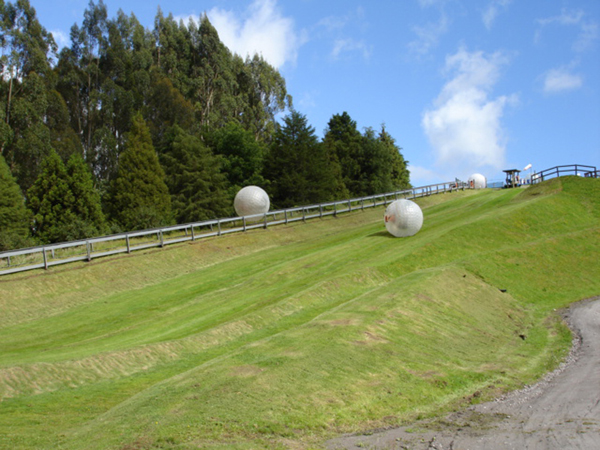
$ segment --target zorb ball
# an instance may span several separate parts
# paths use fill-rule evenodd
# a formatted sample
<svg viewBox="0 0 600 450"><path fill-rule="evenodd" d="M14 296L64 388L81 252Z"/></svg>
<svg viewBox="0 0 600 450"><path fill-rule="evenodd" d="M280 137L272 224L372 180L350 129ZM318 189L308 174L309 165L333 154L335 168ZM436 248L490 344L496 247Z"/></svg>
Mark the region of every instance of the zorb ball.
<svg viewBox="0 0 600 450"><path fill-rule="evenodd" d="M486 188L487 184L487 182L486 178L482 174L476 173L470 176L468 180L469 184L472 184L473 189L482 189Z"/></svg>
<svg viewBox="0 0 600 450"><path fill-rule="evenodd" d="M400 199L391 203L386 209L384 219L386 228L389 233L396 237L406 237L414 235L421 229L423 222L423 215L419 206L412 201L404 199Z"/></svg>
<svg viewBox="0 0 600 450"><path fill-rule="evenodd" d="M270 205L269 195L261 188L257 186L246 186L237 193L234 199L234 208L239 217L263 214L268 212Z"/></svg>

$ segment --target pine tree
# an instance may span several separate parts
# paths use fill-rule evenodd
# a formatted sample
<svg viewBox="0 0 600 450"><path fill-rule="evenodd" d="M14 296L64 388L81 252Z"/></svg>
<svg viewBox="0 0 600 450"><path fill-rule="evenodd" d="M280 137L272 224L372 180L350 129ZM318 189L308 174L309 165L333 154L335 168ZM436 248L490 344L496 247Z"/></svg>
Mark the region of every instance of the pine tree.
<svg viewBox="0 0 600 450"><path fill-rule="evenodd" d="M125 148L120 158L118 173L111 186L107 208L112 219L124 230L142 229L166 225L172 223L171 212L171 200L165 180L165 174L160 164L152 143L149 130L140 114L134 117L132 127L126 139Z"/></svg>
<svg viewBox="0 0 600 450"><path fill-rule="evenodd" d="M106 221L101 206L100 196L94 187L92 176L81 155L73 154L69 160L66 166L69 188L73 196L74 201L70 208L77 219L72 225L70 234L76 239L91 237L100 235L108 231Z"/></svg>
<svg viewBox="0 0 600 450"><path fill-rule="evenodd" d="M314 128L308 125L306 117L295 111L283 119L284 124L278 127L265 162L265 176L270 182L273 203L279 207L284 207L317 203L339 198L348 195L341 179L341 170L335 155L328 153L328 149L318 141Z"/></svg>
<svg viewBox="0 0 600 450"><path fill-rule="evenodd" d="M16 181L12 176L4 158L0 154L0 251L22 247L27 245L30 231L31 219L31 213L25 206L24 198Z"/></svg>
<svg viewBox="0 0 600 450"><path fill-rule="evenodd" d="M328 123L328 127L323 141L329 152L336 155L341 166L342 180L349 192L351 196L358 196L365 195L365 191L361 179L361 174L364 157L362 137L360 133L357 129L357 125L345 111L342 115L337 114L332 117Z"/></svg>
<svg viewBox="0 0 600 450"><path fill-rule="evenodd" d="M72 223L76 221L76 217L71 208L75 200L74 196L69 186L68 178L65 166L56 152L52 149L48 156L42 161L40 173L33 185L27 192L27 205L34 215L33 235L41 241L47 243L66 241L73 238L68 231Z"/></svg>
<svg viewBox="0 0 600 450"><path fill-rule="evenodd" d="M172 132L172 142L161 155L161 159L166 175L166 182L171 195L173 212L177 223L185 223L222 217L231 213L231 202L227 192L227 181L225 176L221 171L221 164L222 158L213 155L211 150L204 145L200 139L183 131L181 128L175 127Z"/></svg>

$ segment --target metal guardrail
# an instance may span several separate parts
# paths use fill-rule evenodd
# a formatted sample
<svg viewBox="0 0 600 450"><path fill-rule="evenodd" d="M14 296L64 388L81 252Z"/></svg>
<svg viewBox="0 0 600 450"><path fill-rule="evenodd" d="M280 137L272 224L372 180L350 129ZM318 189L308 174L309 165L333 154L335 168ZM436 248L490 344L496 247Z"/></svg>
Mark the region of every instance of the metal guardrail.
<svg viewBox="0 0 600 450"><path fill-rule="evenodd" d="M600 177L599 172L595 166L582 165L578 164L566 165L558 166L533 174L531 180L532 183L539 183L551 178L570 175L574 175L586 177L596 178Z"/></svg>
<svg viewBox="0 0 600 450"><path fill-rule="evenodd" d="M466 183L453 181L365 197L285 209L252 216L237 217L211 220L130 232L75 241L0 252L0 276L36 269L47 269L53 266L80 261L90 261L97 258L183 242L190 241L271 226L344 213L387 204L399 198L412 199L442 193L471 188Z"/></svg>

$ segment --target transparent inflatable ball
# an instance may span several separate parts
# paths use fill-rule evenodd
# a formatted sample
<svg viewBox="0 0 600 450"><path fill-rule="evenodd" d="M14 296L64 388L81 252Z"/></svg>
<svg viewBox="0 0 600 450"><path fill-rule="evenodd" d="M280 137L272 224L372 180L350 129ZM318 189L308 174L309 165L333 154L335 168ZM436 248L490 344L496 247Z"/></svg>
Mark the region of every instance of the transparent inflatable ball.
<svg viewBox="0 0 600 450"><path fill-rule="evenodd" d="M423 224L423 214L419 206L411 200L399 199L390 204L386 209L384 219L386 228L389 233L396 237L406 237L415 235L421 228Z"/></svg>

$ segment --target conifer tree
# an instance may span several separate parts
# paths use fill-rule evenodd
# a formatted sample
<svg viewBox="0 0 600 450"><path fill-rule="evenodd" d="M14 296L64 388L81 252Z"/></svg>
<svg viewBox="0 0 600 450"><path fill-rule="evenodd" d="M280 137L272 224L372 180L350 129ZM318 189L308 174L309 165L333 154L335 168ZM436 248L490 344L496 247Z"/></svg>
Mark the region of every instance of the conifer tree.
<svg viewBox="0 0 600 450"><path fill-rule="evenodd" d="M27 245L30 231L31 219L31 213L25 206L24 198L16 181L12 176L8 167L2 155L0 155L0 251L22 247Z"/></svg>
<svg viewBox="0 0 600 450"><path fill-rule="evenodd" d="M346 196L347 192L341 179L341 170L336 157L328 152L326 147L319 142L313 127L308 125L306 117L294 110L283 119L284 124L278 127L265 162L265 176L270 181L273 203L279 207L284 207L317 203Z"/></svg>
<svg viewBox="0 0 600 450"><path fill-rule="evenodd" d="M358 130L356 122L352 120L348 113L344 112L333 116L328 123L328 127L323 141L329 152L336 154L341 167L342 179L351 196L360 196L365 194L361 181L361 168L364 162L364 157L362 136Z"/></svg>
<svg viewBox="0 0 600 450"><path fill-rule="evenodd" d="M34 215L33 235L45 243L65 241L71 238L65 230L70 229L70 224L77 220L71 208L75 199L69 185L66 169L58 154L52 149L47 157L42 161L40 173L27 194L27 205Z"/></svg>
<svg viewBox="0 0 600 450"><path fill-rule="evenodd" d="M71 210L78 219L73 224L71 233L77 239L101 235L107 231L107 224L101 206L101 200L99 194L94 187L92 176L81 155L75 153L69 160L66 166L67 177L70 191L73 195L74 202L71 206Z"/></svg>
<svg viewBox="0 0 600 450"><path fill-rule="evenodd" d="M231 213L231 202L227 193L227 181L225 176L221 171L221 164L222 158L213 155L212 151L204 145L200 139L187 133L178 127L173 127L171 144L161 154L161 159L166 175L166 182L171 195L173 212L177 223L185 223L223 217Z"/></svg>
<svg viewBox="0 0 600 450"><path fill-rule="evenodd" d="M112 219L124 230L142 229L166 225L172 223L171 212L171 200L165 180L165 174L160 164L152 143L149 130L142 117L138 114L133 119L132 127L126 139L125 148L120 158L118 173L111 186L107 208Z"/></svg>

